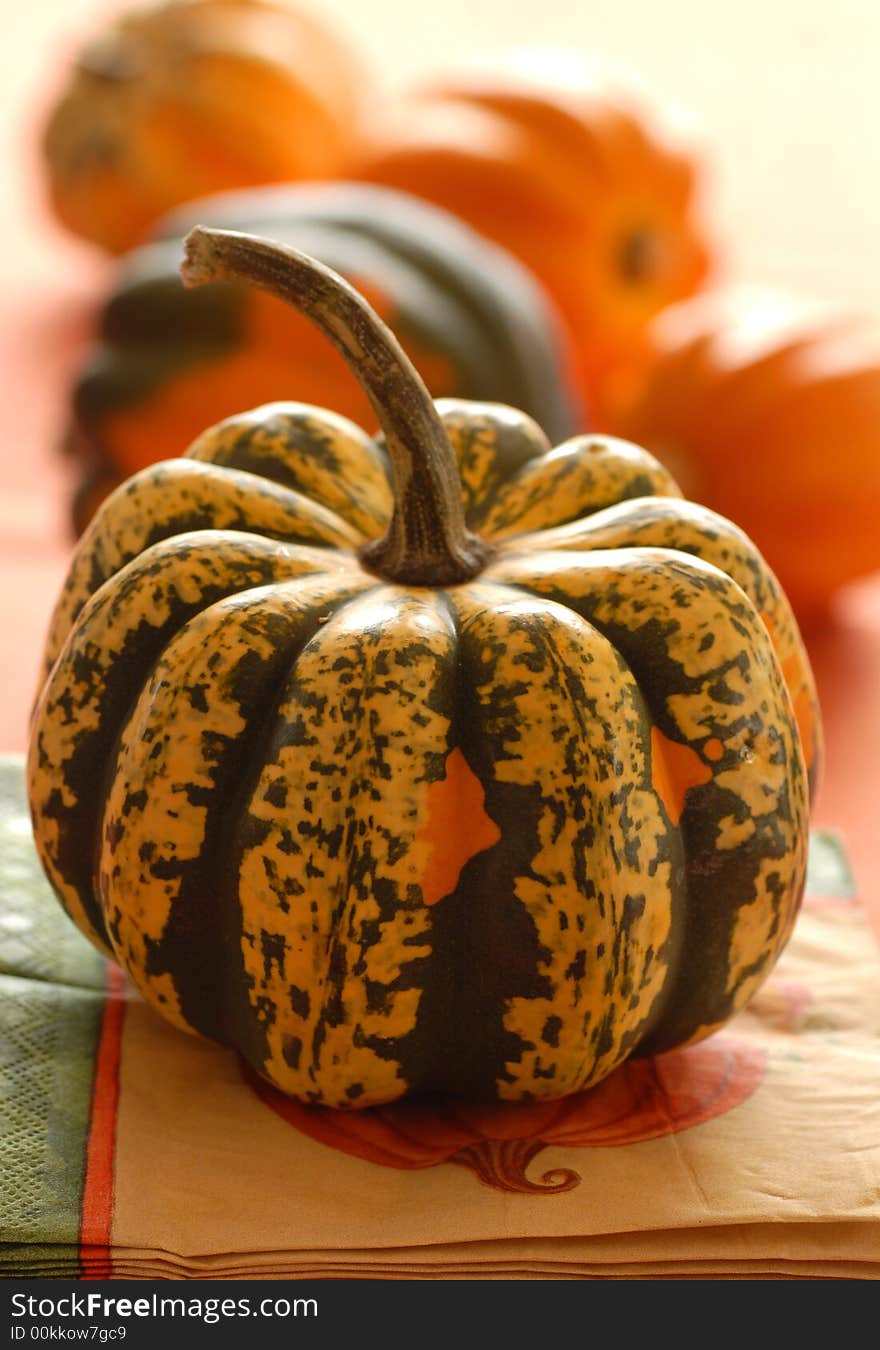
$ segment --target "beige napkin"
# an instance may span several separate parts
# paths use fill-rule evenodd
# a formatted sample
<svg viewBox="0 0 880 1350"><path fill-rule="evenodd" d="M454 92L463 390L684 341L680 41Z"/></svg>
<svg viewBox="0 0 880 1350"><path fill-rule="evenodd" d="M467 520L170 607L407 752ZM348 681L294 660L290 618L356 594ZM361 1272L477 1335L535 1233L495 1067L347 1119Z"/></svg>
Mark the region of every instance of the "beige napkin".
<svg viewBox="0 0 880 1350"><path fill-rule="evenodd" d="M0 871L0 929L17 942L0 950L0 1010L4 1044L40 1074L8 1074L0 1171L6 1174L0 1273L13 1277L282 1279L311 1277L452 1278L876 1278L880 1273L880 957L862 906L853 897L839 839L826 833L812 840L809 892L790 942L771 978L746 1011L707 1042L651 1060L631 1062L590 1093L538 1107L394 1106L363 1113L305 1109L255 1084L234 1054L167 1027L74 933L35 871L20 793L20 765L7 766L5 840L16 838L14 877ZM35 1022L45 1029L23 1049L9 1027ZM28 944L28 922L39 927L40 942ZM46 971L46 944L59 969Z"/></svg>

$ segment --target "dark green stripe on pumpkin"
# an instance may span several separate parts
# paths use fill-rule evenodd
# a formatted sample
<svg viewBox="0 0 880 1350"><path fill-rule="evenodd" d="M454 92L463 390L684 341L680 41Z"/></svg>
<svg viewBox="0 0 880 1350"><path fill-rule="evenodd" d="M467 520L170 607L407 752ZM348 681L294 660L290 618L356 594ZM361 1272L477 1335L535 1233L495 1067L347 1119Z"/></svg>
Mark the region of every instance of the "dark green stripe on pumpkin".
<svg viewBox="0 0 880 1350"><path fill-rule="evenodd" d="M503 645L489 657L457 632L457 658L440 686L447 715L451 715L450 743L463 749L467 763L485 789L485 811L501 830L504 842L479 854L464 865L455 891L433 906L431 931L432 957L426 965L416 1027L396 1048L404 1078L418 1093L445 1093L470 1100L495 1101L509 1061L518 1059L523 1049L520 1039L505 1028L503 1018L508 998L549 996L551 988L540 970L542 950L529 914L515 893L516 877L528 874L538 849L537 824L540 817L540 789L497 781L494 756L503 748L487 735L485 710L480 708L477 690L487 683L498 682L498 700L503 699ZM459 622L454 608L446 599L445 606L456 629Z"/></svg>
<svg viewBox="0 0 880 1350"><path fill-rule="evenodd" d="M151 393L186 367L213 362L235 349L243 340L248 296L244 288L223 284L186 296L178 275L179 245L173 251L165 244L152 244L135 253L121 264L122 272L100 318L99 344L73 383L71 395L74 416L94 450L101 450L102 420L106 415L146 400Z"/></svg>
<svg viewBox="0 0 880 1350"><path fill-rule="evenodd" d="M562 338L543 292L520 263L440 209L389 189L351 185L322 187L256 190L207 200L170 216L162 229L170 233L125 256L100 321L98 345L71 390L74 414L93 454L112 459L112 449L103 443L102 420L108 413L135 407L181 370L220 359L243 342L249 297L246 287L227 284L185 291L178 276L182 235L196 223L257 233L312 254L356 284L374 284L390 298L389 323L397 335L448 360L454 382L447 392L457 397L511 404L534 417L554 442L564 440L583 425L584 417L561 365ZM287 388L278 389L278 398L297 398L296 368Z"/></svg>

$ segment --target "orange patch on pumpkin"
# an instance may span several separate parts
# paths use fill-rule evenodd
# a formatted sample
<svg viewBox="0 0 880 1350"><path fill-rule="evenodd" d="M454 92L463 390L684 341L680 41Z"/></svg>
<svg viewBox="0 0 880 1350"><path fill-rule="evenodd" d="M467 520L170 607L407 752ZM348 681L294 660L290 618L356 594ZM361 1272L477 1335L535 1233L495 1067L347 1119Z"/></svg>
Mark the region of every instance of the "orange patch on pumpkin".
<svg viewBox="0 0 880 1350"><path fill-rule="evenodd" d="M692 748L673 741L653 726L651 736L651 754L652 786L660 798L673 825L677 825L683 812L686 793L690 789L707 783L712 778L712 770Z"/></svg>
<svg viewBox="0 0 880 1350"><path fill-rule="evenodd" d="M462 870L468 861L479 853L495 845L501 839L501 831L485 810L485 793L482 785L468 764L460 748L456 747L447 755L445 779L431 783L426 794L425 820L415 836L416 843L427 846L427 861L422 882L422 894L426 905L433 905L455 890Z"/></svg>
<svg viewBox="0 0 880 1350"><path fill-rule="evenodd" d="M703 756L713 762L717 761L723 756L724 748L720 739L716 737L712 737L706 741L703 747Z"/></svg>

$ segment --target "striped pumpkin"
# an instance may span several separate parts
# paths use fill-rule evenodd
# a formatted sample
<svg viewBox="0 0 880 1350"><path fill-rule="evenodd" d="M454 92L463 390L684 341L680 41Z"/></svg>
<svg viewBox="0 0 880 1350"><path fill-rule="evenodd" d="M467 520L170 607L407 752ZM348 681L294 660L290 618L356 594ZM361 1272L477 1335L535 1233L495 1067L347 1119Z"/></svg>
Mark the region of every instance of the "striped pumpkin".
<svg viewBox="0 0 880 1350"><path fill-rule="evenodd" d="M369 425L370 404L337 351L303 317L271 295L234 284L203 291L185 291L179 273L182 237L200 221L279 240L316 256L358 288L397 336L434 395L512 402L535 418L553 440L584 429L585 416L574 388L573 356L554 308L524 265L444 210L403 193L379 187L336 182L256 189L199 200L164 218L151 242L131 251L122 261L98 317L96 340L76 374L71 389L71 417L66 442L83 472L73 504L73 528L80 534L103 497L121 480L158 459L180 454L210 422L296 389L297 396Z"/></svg>
<svg viewBox="0 0 880 1350"><path fill-rule="evenodd" d="M27 778L36 840L47 875L74 922L127 970L145 998L176 1026L236 1048L263 1078L303 1102L358 1108L428 1091L502 1102L562 1097L598 1082L624 1060L704 1038L752 998L786 942L803 893L811 773L818 761L818 717L810 668L786 599L749 540L731 523L686 501L650 454L612 438L580 436L554 448L528 416L501 405L433 401L395 340L351 286L303 254L232 232L197 229L188 238L188 283L236 277L290 298L336 341L367 389L384 432L377 440L328 411L278 404L209 429L183 457L149 467L114 492L81 540L54 616L32 731Z"/></svg>

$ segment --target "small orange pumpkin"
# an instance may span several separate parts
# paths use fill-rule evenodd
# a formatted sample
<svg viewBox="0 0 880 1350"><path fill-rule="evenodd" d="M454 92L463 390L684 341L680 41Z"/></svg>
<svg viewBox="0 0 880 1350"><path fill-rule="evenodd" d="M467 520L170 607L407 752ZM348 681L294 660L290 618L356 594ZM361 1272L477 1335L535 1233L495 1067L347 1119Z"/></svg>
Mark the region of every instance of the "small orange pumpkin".
<svg viewBox="0 0 880 1350"><path fill-rule="evenodd" d="M336 176L351 150L352 131L368 84L360 62L327 23L277 0L167 0L123 11L104 32L84 46L46 121L43 148L51 204L67 229L115 254L138 243L161 214L181 203L210 192L274 182Z"/></svg>
<svg viewBox="0 0 880 1350"><path fill-rule="evenodd" d="M880 327L860 315L766 288L730 287L671 308L655 322L652 337L658 360L644 387L615 425L614 431L649 447L673 472L688 497L735 519L756 543L781 582L802 623L821 621L840 588L880 567Z"/></svg>
<svg viewBox="0 0 880 1350"><path fill-rule="evenodd" d="M660 309L697 291L708 272L711 250L699 212L700 162L694 145L664 126L663 110L615 87L609 78L570 54L536 49L499 58L489 67L413 90L380 108L365 129L362 152L349 175L405 190L448 208L526 263L543 283L569 324L578 350L581 390L596 426L602 430L646 360L648 323Z"/></svg>

